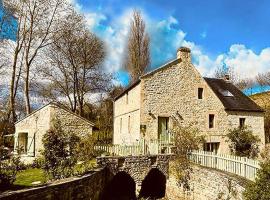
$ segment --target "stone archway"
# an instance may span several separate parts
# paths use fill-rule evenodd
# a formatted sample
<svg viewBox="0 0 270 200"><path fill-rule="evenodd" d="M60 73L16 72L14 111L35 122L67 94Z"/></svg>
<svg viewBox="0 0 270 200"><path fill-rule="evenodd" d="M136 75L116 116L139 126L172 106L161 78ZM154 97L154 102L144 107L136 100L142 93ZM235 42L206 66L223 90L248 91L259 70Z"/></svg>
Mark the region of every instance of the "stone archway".
<svg viewBox="0 0 270 200"><path fill-rule="evenodd" d="M166 177L160 170L156 168L152 168L147 175L143 181L142 180L141 190L139 194L139 198L146 198L155 199L162 198L165 196L166 188Z"/></svg>
<svg viewBox="0 0 270 200"><path fill-rule="evenodd" d="M101 200L136 200L136 184L132 177L127 173L123 171L117 173L107 185L104 189L101 196Z"/></svg>

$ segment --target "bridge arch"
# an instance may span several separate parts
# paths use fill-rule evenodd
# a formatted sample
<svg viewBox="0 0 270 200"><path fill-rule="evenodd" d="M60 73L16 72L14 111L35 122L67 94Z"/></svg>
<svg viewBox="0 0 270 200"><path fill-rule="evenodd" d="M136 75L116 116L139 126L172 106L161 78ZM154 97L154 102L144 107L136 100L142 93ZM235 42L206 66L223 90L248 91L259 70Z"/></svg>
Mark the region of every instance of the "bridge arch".
<svg viewBox="0 0 270 200"><path fill-rule="evenodd" d="M139 192L139 198L146 198L146 199L150 197L151 198L157 199L158 198L162 198L165 196L166 188L166 177L163 173L162 171L161 171L157 168L152 168L146 176L142 182L140 194Z"/></svg>
<svg viewBox="0 0 270 200"><path fill-rule="evenodd" d="M124 171L120 171L116 175L115 174L111 180L104 189L101 196L101 200L136 200L136 184L132 177L126 172Z"/></svg>

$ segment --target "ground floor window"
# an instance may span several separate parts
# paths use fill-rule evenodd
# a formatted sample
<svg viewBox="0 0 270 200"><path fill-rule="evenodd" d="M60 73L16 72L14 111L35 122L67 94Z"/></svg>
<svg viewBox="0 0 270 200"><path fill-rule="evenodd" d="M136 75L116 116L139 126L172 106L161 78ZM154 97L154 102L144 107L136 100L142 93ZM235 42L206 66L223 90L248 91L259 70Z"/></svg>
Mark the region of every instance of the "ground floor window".
<svg viewBox="0 0 270 200"><path fill-rule="evenodd" d="M18 153L21 154L27 154L28 138L28 133L19 133L18 136Z"/></svg>
<svg viewBox="0 0 270 200"><path fill-rule="evenodd" d="M220 143L218 142L213 142L209 143L204 143L204 151L212 152L217 153L219 149Z"/></svg>

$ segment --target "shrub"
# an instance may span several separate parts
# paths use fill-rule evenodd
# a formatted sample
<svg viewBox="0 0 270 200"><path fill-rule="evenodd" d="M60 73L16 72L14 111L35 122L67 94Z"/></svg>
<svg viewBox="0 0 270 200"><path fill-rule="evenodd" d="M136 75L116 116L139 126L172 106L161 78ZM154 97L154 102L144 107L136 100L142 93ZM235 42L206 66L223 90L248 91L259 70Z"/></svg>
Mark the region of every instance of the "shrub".
<svg viewBox="0 0 270 200"><path fill-rule="evenodd" d="M61 124L59 120L55 120L53 126L44 136L42 140L44 147L44 151L41 153L44 157L44 169L50 179L59 179L67 177L73 175L73 169L77 162L77 145L80 140L78 136L73 133L67 133L63 131Z"/></svg>
<svg viewBox="0 0 270 200"><path fill-rule="evenodd" d="M261 167L258 171L257 173L257 177L255 180L255 182L250 183L247 187L244 193L244 198L245 196L246 200L269 200L270 198L270 194L269 190L270 186L270 158L261 163Z"/></svg>
<svg viewBox="0 0 270 200"><path fill-rule="evenodd" d="M82 138L78 144L77 148L78 156L81 161L86 161L90 160L95 157L96 151L94 149L95 144L95 140L93 136L89 135L85 136L87 137Z"/></svg>
<svg viewBox="0 0 270 200"><path fill-rule="evenodd" d="M232 153L233 153L238 156L243 156L251 158L253 158L257 156L259 152L258 143L260 140L258 136L253 135L253 132L247 127L239 128L230 129L227 135L228 138L230 143L229 147Z"/></svg>
<svg viewBox="0 0 270 200"><path fill-rule="evenodd" d="M12 157L11 159L7 160L0 160L0 188L3 189L7 188L8 187L15 181L17 173L19 169L20 163L20 158L18 157Z"/></svg>
<svg viewBox="0 0 270 200"><path fill-rule="evenodd" d="M43 168L44 168L45 164L45 160L43 156L41 156L36 158L35 158L32 164L32 168L40 168L38 169Z"/></svg>
<svg viewBox="0 0 270 200"><path fill-rule="evenodd" d="M75 165L74 174L77 175L83 175L89 172L90 171L92 171L95 166L95 162L94 164L93 161L86 161L82 162L77 163L76 167Z"/></svg>
<svg viewBox="0 0 270 200"><path fill-rule="evenodd" d="M204 138L203 136L199 134L199 130L192 125L192 124L188 126L183 126L179 125L175 127L172 131L174 134L175 141L176 151L175 150L176 157L175 161L172 163L171 168L173 174L177 180L178 181L178 185L182 187L185 192L190 190L191 189L189 184L190 176L192 172L192 168L190 164L190 162L187 156L190 151L194 150L199 149L200 145L204 142Z"/></svg>

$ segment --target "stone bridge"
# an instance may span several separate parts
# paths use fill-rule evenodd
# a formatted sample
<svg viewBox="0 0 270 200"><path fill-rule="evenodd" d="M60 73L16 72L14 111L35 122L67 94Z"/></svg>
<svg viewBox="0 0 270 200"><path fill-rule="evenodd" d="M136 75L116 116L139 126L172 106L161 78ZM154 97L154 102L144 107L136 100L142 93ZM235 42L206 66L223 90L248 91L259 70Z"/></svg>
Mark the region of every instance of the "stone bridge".
<svg viewBox="0 0 270 200"><path fill-rule="evenodd" d="M153 179L151 184L153 185L157 184L157 187L160 187L163 183L164 187L164 194L166 187L166 181L169 177L169 161L172 157L172 155L160 154L162 155L152 155L130 156L115 156L97 157L97 163L99 167L106 167L110 173L111 177L115 177L120 173L124 173L130 176L134 180L137 196L141 191L143 184L147 185L147 179ZM152 188L155 190L158 188ZM150 186L145 186L148 187Z"/></svg>

